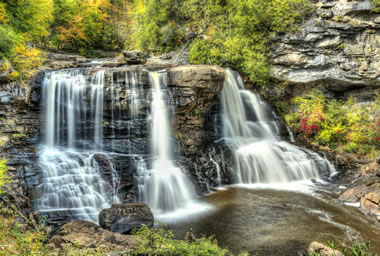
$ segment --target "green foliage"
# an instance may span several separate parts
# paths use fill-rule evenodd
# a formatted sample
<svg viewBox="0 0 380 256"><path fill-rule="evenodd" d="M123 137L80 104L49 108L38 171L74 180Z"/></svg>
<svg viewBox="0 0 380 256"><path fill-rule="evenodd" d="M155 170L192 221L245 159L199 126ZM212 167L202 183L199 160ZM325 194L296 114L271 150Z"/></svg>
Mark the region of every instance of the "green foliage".
<svg viewBox="0 0 380 256"><path fill-rule="evenodd" d="M12 67L14 72L8 74L7 78L11 80L24 80L30 78L38 66L42 64L43 60L40 56L41 52L32 46L30 42L38 42L45 39L49 34L50 25L53 20L53 4L52 0L20 0L16 1L5 1L5 3L0 3L0 36L2 39L0 43L0 60L8 59ZM1 66L0 70L3 74L8 67Z"/></svg>
<svg viewBox="0 0 380 256"><path fill-rule="evenodd" d="M50 36L50 47L73 51L91 57L98 57L96 53L95 49L111 50L115 49L114 44L118 47L119 43L114 41L115 36L113 24L110 22L110 18L112 6L109 0L100 0L96 1L86 0L54 0L54 21L52 27L52 32Z"/></svg>
<svg viewBox="0 0 380 256"><path fill-rule="evenodd" d="M135 48L148 52L159 53L175 49L185 42L185 31L203 34L191 44L189 55L190 61L195 64L215 64L232 67L248 75L251 80L263 86L268 86L269 69L268 56L270 56L270 41L276 32L296 31L294 24L302 20L304 16L312 9L309 0L244 0L236 1L224 0L134 0L130 13L130 24L132 24L131 35L128 41L128 47Z"/></svg>
<svg viewBox="0 0 380 256"><path fill-rule="evenodd" d="M69 256L101 256L105 255L105 252L101 249L97 249L87 248L78 244L64 244L63 247L62 255Z"/></svg>
<svg viewBox="0 0 380 256"><path fill-rule="evenodd" d="M336 21L339 22L343 22L344 18L345 17L341 14L340 14L334 17L335 22Z"/></svg>
<svg viewBox="0 0 380 256"><path fill-rule="evenodd" d="M369 252L370 248L374 246L373 245L371 242L362 242L364 243L360 243L356 244L352 247L350 252L352 256L378 256L376 255L378 254Z"/></svg>
<svg viewBox="0 0 380 256"><path fill-rule="evenodd" d="M380 11L380 0L371 0L371 2L374 7L371 11L377 13L379 13Z"/></svg>
<svg viewBox="0 0 380 256"><path fill-rule="evenodd" d="M184 256L189 255L208 256L215 255L222 256L226 255L230 252L228 250L220 248L217 244L216 240L211 237L208 238L204 237L200 238L197 242L192 242L189 238L189 233L184 240L176 240L171 230L167 230L163 227L155 227L150 229L145 226L139 229L135 229L133 233L140 238L142 242L139 247L132 251L132 255L179 255Z"/></svg>
<svg viewBox="0 0 380 256"><path fill-rule="evenodd" d="M43 243L46 237L44 233L30 228L25 224L21 224L15 220L20 217L11 209L0 203L0 256L19 255L26 256L43 255L49 255L48 250Z"/></svg>
<svg viewBox="0 0 380 256"><path fill-rule="evenodd" d="M295 107L285 115L285 119L291 129L295 131L303 134L318 144L327 146L348 152L363 154L375 157L380 148L380 96L377 95L376 100L369 106L359 104L352 98L344 102L335 100L327 101L321 92L314 91L305 97L298 97L291 100Z"/></svg>
<svg viewBox="0 0 380 256"><path fill-rule="evenodd" d="M283 32L295 30L294 24L302 19L302 17L310 7L308 0L288 0L284 1L276 0L244 0L240 1L207 1L209 11L197 12L204 13L205 17L202 22L204 29L207 34L207 38L203 40L199 39L192 46L189 53L191 62L197 64L217 64L234 68L248 75L251 80L265 87L268 86L269 69L268 58L271 52L269 45L271 39L275 32Z"/></svg>
<svg viewBox="0 0 380 256"><path fill-rule="evenodd" d="M352 246L353 247L345 248L341 246L332 241L327 241L327 246L335 250L339 250L343 255L352 256L377 256L378 254L370 251L373 246L373 244L369 241L370 242L357 243ZM307 256L321 256L323 255L317 252L310 254L306 252L304 255Z"/></svg>
<svg viewBox="0 0 380 256"><path fill-rule="evenodd" d="M26 40L38 40L42 37L46 37L49 33L48 30L49 26L53 20L52 12L53 12L53 0L18 0L16 1L6 1L5 7L7 15L9 18L9 23L16 31L24 36Z"/></svg>
<svg viewBox="0 0 380 256"><path fill-rule="evenodd" d="M183 1L167 0L135 0L131 14L134 16L131 22L134 26L128 47L137 48L149 52L165 52L177 48L183 41L184 43L185 33L184 27L180 25L182 15L180 11L178 2L182 2Z"/></svg>
<svg viewBox="0 0 380 256"><path fill-rule="evenodd" d="M12 137L15 138L21 138L26 137L26 134L20 133L19 133L12 134Z"/></svg>
<svg viewBox="0 0 380 256"><path fill-rule="evenodd" d="M22 38L19 34L15 33L11 26L7 24L0 24L0 39L1 37L0 44L0 59L7 58L11 56L12 55L15 48L19 43L22 39Z"/></svg>
<svg viewBox="0 0 380 256"><path fill-rule="evenodd" d="M8 175L7 174L8 170L8 166L7 165L8 161L5 159L0 159L0 194L2 194L3 193L2 188L4 185L10 182L10 179Z"/></svg>
<svg viewBox="0 0 380 256"><path fill-rule="evenodd" d="M90 57L101 57L105 55L100 51L119 51L122 47L140 49L146 52L161 53L176 49L183 45L186 41L186 32L196 32L203 35L190 46L190 62L197 64L215 64L232 67L248 75L251 80L263 86L268 86L269 69L268 58L271 52L270 41L275 33L295 30L294 24L302 20L305 15L311 10L309 0L241 0L237 1L227 0L131 0L127 1L117 0L27 0L9 1L0 4L0 36L7 38L0 43L0 56L8 58L15 57L16 48L28 41L32 41L35 45L73 52ZM34 62L32 69L26 65L19 65L11 79L27 79L36 65L40 64L36 58L30 58L30 62ZM28 74L24 75L24 69Z"/></svg>

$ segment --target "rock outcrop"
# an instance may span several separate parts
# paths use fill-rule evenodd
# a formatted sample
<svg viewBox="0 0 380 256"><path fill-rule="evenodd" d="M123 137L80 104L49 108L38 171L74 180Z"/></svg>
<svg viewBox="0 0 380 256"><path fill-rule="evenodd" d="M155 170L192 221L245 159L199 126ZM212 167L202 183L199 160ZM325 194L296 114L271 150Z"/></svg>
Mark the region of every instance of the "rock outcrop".
<svg viewBox="0 0 380 256"><path fill-rule="evenodd" d="M340 201L348 203L360 203L360 210L364 213L368 215L373 216L380 221L380 183L376 183L369 186L362 185L346 190L339 198Z"/></svg>
<svg viewBox="0 0 380 256"><path fill-rule="evenodd" d="M11 178L11 183L2 188L7 192L1 195L14 204L24 213L31 210L31 203L29 199L29 195L28 182L35 185L36 179L35 175L38 171L36 164L37 156L35 152L35 147L38 141L39 125L39 109L35 93L31 93L27 87L21 87L15 83L0 83L0 159L7 159L9 168L8 174ZM29 103L24 102L28 96L30 99Z"/></svg>
<svg viewBox="0 0 380 256"><path fill-rule="evenodd" d="M55 70L59 69L68 68L79 67L88 61L87 58L79 55L69 54L65 54L46 52L44 58L45 56L45 61L43 65L38 69L41 70Z"/></svg>
<svg viewBox="0 0 380 256"><path fill-rule="evenodd" d="M380 183L378 183L373 185L369 188L367 193L362 196L360 200L360 207L361 211L376 218L380 221Z"/></svg>
<svg viewBox="0 0 380 256"><path fill-rule="evenodd" d="M137 247L139 244L139 240L137 237L130 235L125 235L111 232L107 230L103 229L94 223L82 220L75 220L62 226L56 233L49 241L50 246L54 248L61 249L66 245L72 245L79 246L83 248L92 248L101 249L105 252L124 252Z"/></svg>
<svg viewBox="0 0 380 256"><path fill-rule="evenodd" d="M317 242L312 242L309 246L306 252L309 253L306 255L312 255L329 256L344 256L344 254L338 250L334 249Z"/></svg>
<svg viewBox="0 0 380 256"><path fill-rule="evenodd" d="M279 36L274 40L273 55L271 75L272 79L286 86L274 91L279 95L286 93L298 96L308 92L312 88L320 88L327 96L336 98L354 96L363 101L370 100L380 88L380 15L375 13L371 12L372 6L370 0L355 0L353 1L319 1L315 3L316 12L312 17L306 20L299 31Z"/></svg>
<svg viewBox="0 0 380 256"><path fill-rule="evenodd" d="M103 209L99 214L99 223L101 227L105 229L110 231L119 233L126 234L130 233L134 228L138 228L144 225L148 227L153 227L154 221L153 214L148 206L148 205L140 203L132 203L130 204L114 204L111 208L107 209Z"/></svg>

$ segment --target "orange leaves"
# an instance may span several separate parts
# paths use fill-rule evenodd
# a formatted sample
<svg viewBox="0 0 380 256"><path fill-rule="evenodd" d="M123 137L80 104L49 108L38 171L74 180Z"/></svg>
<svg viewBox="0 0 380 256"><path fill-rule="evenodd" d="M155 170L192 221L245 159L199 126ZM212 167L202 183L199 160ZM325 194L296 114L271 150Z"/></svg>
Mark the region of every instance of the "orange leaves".
<svg viewBox="0 0 380 256"><path fill-rule="evenodd" d="M81 27L82 27L82 23L83 17L79 15L75 15L72 20L69 20L65 27L61 26L56 29L60 32L59 39L64 42L67 43L72 42L76 40L86 40L86 36Z"/></svg>

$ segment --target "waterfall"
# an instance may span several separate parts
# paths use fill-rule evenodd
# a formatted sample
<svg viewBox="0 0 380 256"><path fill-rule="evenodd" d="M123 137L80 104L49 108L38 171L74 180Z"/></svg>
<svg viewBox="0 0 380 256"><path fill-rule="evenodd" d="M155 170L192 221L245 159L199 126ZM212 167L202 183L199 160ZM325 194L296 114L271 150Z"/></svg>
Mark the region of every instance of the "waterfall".
<svg viewBox="0 0 380 256"><path fill-rule="evenodd" d="M194 199L194 189L190 181L179 167L175 163L172 155L173 151L171 145L171 135L168 108L168 104L166 104L164 92L167 92L167 77L166 73L149 72L150 82L153 88L152 97L151 115L152 129L151 127L152 142L151 146L154 159L151 169L147 169L145 165L140 165L146 168L140 169L140 174L143 177L139 179L139 183L141 200L149 205L156 214L165 213L174 211L184 207Z"/></svg>
<svg viewBox="0 0 380 256"><path fill-rule="evenodd" d="M237 72L227 69L226 72L226 77L221 95L222 112L223 120L223 133L224 139L233 152L237 182L246 184L255 183L285 183L298 180L318 179L322 173L330 173L334 171L334 167L324 158L309 150L301 148L281 140L278 131L278 126L274 119L269 107L258 95L245 89L241 78Z"/></svg>
<svg viewBox="0 0 380 256"><path fill-rule="evenodd" d="M118 177L107 154L102 152L103 116L104 71L100 71L88 81L81 70L70 70L56 71L46 74L43 84L43 101L45 112L45 143L42 147L40 154L39 163L42 173L42 179L39 188L42 193L41 197L36 200L36 206L40 212L50 213L55 212L64 212L70 217L98 222L98 213L101 209L109 207L111 203L118 202L116 194L118 185ZM107 182L102 175L102 169L98 161L104 163L104 159L110 166L111 178Z"/></svg>

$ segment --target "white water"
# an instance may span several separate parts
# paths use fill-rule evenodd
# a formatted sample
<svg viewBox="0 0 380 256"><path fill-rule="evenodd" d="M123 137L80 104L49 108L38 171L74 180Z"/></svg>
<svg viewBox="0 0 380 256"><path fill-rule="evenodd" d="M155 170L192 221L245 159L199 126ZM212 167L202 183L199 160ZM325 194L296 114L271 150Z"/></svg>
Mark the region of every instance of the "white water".
<svg viewBox="0 0 380 256"><path fill-rule="evenodd" d="M45 144L40 152L39 164L42 172L42 180L39 188L43 194L36 201L36 205L39 211L47 213L64 211L69 217L89 220L94 222L98 221L98 213L101 209L109 207L111 203L118 201L116 194L118 186L118 177L107 154L98 150L102 150L103 120L104 71L99 71L88 83L84 75L78 70L70 71L56 71L46 75L43 85L43 99L45 103ZM101 168L97 160L99 158L108 162L111 172L111 180L107 182L101 176ZM94 129L92 135L85 131ZM90 93L89 98L86 93ZM87 135L89 138L84 139Z"/></svg>
<svg viewBox="0 0 380 256"><path fill-rule="evenodd" d="M166 73L149 72L150 81L153 87L153 99L151 109L152 128L151 132L152 138L152 151L154 159L151 169L147 169L146 165L142 163L143 168L140 169L140 173L143 177L139 180L140 186L141 201L146 202L152 209L155 214L166 214L169 212L175 212L186 207L189 203L193 201L195 192L191 182L178 166L173 162L173 151L171 145L171 133L168 109L165 99L164 91L167 89L167 78Z"/></svg>
<svg viewBox="0 0 380 256"><path fill-rule="evenodd" d="M222 93L223 131L225 141L233 151L236 175L236 181L239 183L249 184L256 183L288 183L293 181L302 180L319 179L321 173L331 173L335 171L334 167L325 159L313 152L296 146L281 140L278 133L278 127L266 103L260 99L259 95L245 89L241 78L237 72L226 69L226 77Z"/></svg>

